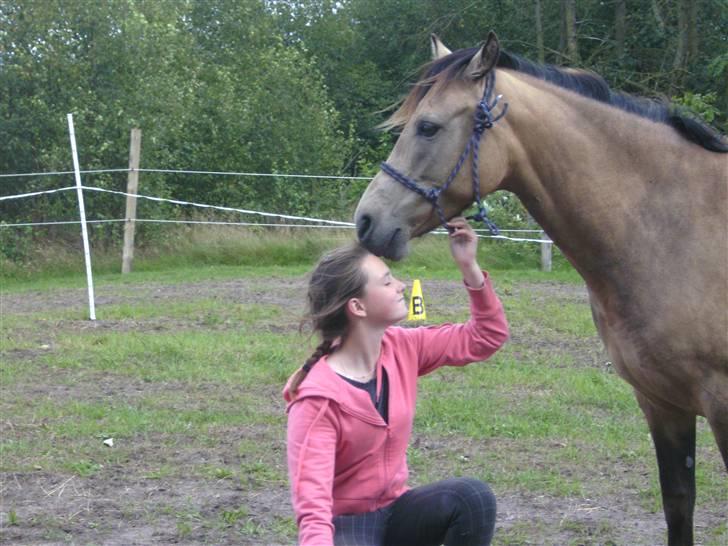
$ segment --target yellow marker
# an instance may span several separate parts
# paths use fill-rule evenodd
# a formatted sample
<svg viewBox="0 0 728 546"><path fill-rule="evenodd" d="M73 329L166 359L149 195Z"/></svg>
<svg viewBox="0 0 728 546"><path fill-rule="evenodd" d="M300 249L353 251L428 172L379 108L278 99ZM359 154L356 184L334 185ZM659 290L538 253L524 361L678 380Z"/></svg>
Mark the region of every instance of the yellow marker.
<svg viewBox="0 0 728 546"><path fill-rule="evenodd" d="M410 299L409 308L408 320L426 320L426 316L425 303L423 297L419 279L415 279L413 285Z"/></svg>

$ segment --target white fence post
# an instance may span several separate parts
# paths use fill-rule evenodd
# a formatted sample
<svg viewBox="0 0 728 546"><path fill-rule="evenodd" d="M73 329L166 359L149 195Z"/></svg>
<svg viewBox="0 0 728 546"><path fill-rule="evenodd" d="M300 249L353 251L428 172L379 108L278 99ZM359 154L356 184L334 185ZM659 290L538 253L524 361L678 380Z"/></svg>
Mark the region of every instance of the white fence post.
<svg viewBox="0 0 728 546"><path fill-rule="evenodd" d="M129 166L127 189L126 212L124 230L124 236L122 260L122 275L131 272L134 252L135 227L138 186L141 140L141 129L134 128L131 130L130 143Z"/></svg>
<svg viewBox="0 0 728 546"><path fill-rule="evenodd" d="M552 248L553 244L546 233L542 231L541 234L541 239L548 242L541 243L541 270L549 273L552 269Z"/></svg>
<svg viewBox="0 0 728 546"><path fill-rule="evenodd" d="M81 224L85 263L87 280L89 304L89 312L90 320L96 320L93 281L90 252L84 203L82 186L77 151L74 127L72 114L68 112L67 116L70 138L74 169Z"/></svg>

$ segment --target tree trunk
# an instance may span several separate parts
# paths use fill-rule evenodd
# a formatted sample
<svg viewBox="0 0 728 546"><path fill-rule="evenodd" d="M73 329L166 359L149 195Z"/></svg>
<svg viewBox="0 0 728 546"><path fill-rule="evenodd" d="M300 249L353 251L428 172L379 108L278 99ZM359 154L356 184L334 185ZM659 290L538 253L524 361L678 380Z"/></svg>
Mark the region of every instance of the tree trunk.
<svg viewBox="0 0 728 546"><path fill-rule="evenodd" d="M624 58L625 50L626 22L626 0L616 0L615 7L615 50L617 57L620 61Z"/></svg>
<svg viewBox="0 0 728 546"><path fill-rule="evenodd" d="M661 13L660 8L656 0L651 0L651 3L653 14L661 32L664 33L665 31L665 23Z"/></svg>
<svg viewBox="0 0 728 546"><path fill-rule="evenodd" d="M562 0L562 7L563 21L562 28L564 33L563 42L565 43L567 56L568 56L572 63L577 63L579 59L576 28L576 15L575 0Z"/></svg>
<svg viewBox="0 0 728 546"><path fill-rule="evenodd" d="M681 77L681 73L685 70L687 63L689 32L689 4L691 0L678 0L678 21L677 44L673 64L673 70L677 72L676 76L679 80Z"/></svg>
<svg viewBox="0 0 728 546"><path fill-rule="evenodd" d="M545 61L544 38L543 31L542 15L542 11L541 0L535 0L535 9L536 31L536 38L538 57L539 62L543 64Z"/></svg>
<svg viewBox="0 0 728 546"><path fill-rule="evenodd" d="M688 3L689 14L688 21L688 61L693 61L697 58L698 52L697 16L699 1L697 0L693 0Z"/></svg>

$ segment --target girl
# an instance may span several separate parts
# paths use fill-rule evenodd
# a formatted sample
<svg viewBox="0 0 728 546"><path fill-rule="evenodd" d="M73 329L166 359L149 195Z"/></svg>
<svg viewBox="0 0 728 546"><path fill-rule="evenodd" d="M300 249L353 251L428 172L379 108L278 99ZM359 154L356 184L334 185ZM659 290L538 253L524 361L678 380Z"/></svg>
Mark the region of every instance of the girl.
<svg viewBox="0 0 728 546"><path fill-rule="evenodd" d="M471 317L465 324L446 324L436 327L403 328L393 326L408 316L403 283L393 277L386 264L360 246L346 247L324 257L311 275L308 294L308 318L323 340L314 353L289 380L284 391L288 415L288 465L300 546L340 545L451 546L490 545L495 519L495 499L487 484L468 478L449 479L412 489L406 485L408 474L406 451L411 433L416 400L418 378L443 365L463 365L488 358L508 339L508 329L502 306L487 277L476 262L477 236L462 217L449 222L451 255L462 273L470 299Z"/></svg>

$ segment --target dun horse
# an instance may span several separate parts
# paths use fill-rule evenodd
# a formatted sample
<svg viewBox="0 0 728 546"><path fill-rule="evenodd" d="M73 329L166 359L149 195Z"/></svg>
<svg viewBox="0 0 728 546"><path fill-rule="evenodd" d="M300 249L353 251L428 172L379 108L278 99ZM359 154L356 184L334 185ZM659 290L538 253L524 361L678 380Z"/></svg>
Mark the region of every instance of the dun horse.
<svg viewBox="0 0 728 546"><path fill-rule="evenodd" d="M425 234L488 193L500 189L514 192L585 280L595 323L619 374L631 384L648 423L656 451L669 545L693 544L696 415L706 416L728 469L728 143L714 130L661 104L611 91L602 78L589 72L536 64L501 50L493 32L482 47L451 52L435 37L431 38L434 59L387 125L402 129L394 149L362 197L355 214L359 240L374 253L398 260L407 254L408 239Z"/></svg>

